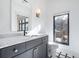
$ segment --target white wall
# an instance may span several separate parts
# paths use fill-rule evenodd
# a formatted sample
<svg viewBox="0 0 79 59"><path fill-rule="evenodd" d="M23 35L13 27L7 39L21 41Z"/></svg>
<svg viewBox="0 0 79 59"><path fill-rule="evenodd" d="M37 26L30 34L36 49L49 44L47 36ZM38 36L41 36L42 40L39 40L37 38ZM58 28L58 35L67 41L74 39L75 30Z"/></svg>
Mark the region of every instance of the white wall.
<svg viewBox="0 0 79 59"><path fill-rule="evenodd" d="M49 33L49 42L53 42L53 16L58 13L59 13L59 14L63 12L70 11L69 14L70 12L70 20L69 18L70 24L70 34L69 32L70 36L69 34L70 39L69 37L70 42L69 40L69 46L59 44L58 43L59 47L58 51L63 51L69 53L67 54L71 54L79 57L79 38L78 40L79 36L79 25L78 27L79 23L79 0L48 0L47 7L47 24L46 22L47 26L47 33ZM48 28L49 28L49 29L48 30ZM74 53L73 54L73 52L74 52ZM78 54L77 55L77 53L78 53Z"/></svg>
<svg viewBox="0 0 79 59"><path fill-rule="evenodd" d="M41 26L40 33L45 33L45 29L46 25L45 27L46 23L45 25L46 17L46 0L32 0L34 1L31 0L32 4L32 14L31 25L32 29L33 29L39 25ZM35 13L37 8L39 8L41 12L40 16L41 17L37 18Z"/></svg>
<svg viewBox="0 0 79 59"><path fill-rule="evenodd" d="M0 33L10 32L10 0L0 0Z"/></svg>

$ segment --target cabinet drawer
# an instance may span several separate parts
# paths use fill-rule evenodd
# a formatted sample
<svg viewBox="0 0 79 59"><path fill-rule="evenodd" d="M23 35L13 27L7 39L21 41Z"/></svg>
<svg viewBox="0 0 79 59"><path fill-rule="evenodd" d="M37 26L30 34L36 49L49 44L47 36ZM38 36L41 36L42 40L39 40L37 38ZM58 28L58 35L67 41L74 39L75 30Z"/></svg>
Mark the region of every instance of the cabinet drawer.
<svg viewBox="0 0 79 59"><path fill-rule="evenodd" d="M31 41L27 42L26 43L26 48L27 50L39 45L40 44L42 43L41 37L40 39L35 39Z"/></svg>
<svg viewBox="0 0 79 59"><path fill-rule="evenodd" d="M21 43L21 44L14 45L6 48L4 48L0 50L1 52L1 56L0 57L5 58L9 58L21 53L25 51L25 43Z"/></svg>

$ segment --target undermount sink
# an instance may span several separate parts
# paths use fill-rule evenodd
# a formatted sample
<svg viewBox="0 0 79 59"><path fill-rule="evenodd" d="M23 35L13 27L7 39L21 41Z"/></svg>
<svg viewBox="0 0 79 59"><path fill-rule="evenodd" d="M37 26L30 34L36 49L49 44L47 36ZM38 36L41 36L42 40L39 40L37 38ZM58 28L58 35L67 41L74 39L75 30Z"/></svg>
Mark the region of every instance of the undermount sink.
<svg viewBox="0 0 79 59"><path fill-rule="evenodd" d="M40 35L38 35L26 35L26 37L36 37Z"/></svg>
<svg viewBox="0 0 79 59"><path fill-rule="evenodd" d="M33 35L30 37L35 37L40 35Z"/></svg>
<svg viewBox="0 0 79 59"><path fill-rule="evenodd" d="M37 37L45 35L43 34L27 34L24 36L29 37Z"/></svg>

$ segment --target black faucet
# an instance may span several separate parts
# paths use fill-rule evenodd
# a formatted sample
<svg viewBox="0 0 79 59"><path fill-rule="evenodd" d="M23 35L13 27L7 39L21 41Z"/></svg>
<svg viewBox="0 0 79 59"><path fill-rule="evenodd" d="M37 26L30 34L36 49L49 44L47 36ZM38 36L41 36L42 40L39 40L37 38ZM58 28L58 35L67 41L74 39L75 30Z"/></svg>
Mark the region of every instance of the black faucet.
<svg viewBox="0 0 79 59"><path fill-rule="evenodd" d="M25 29L24 31L24 37L25 35Z"/></svg>
<svg viewBox="0 0 79 59"><path fill-rule="evenodd" d="M24 35L25 37L25 33L26 35L27 33L24 29Z"/></svg>

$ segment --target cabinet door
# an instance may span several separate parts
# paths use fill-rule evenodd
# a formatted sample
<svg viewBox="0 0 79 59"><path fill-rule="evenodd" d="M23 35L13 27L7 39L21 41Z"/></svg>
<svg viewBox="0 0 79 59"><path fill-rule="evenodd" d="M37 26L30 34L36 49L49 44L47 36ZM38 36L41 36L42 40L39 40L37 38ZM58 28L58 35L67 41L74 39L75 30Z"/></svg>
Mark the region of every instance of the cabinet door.
<svg viewBox="0 0 79 59"><path fill-rule="evenodd" d="M32 58L33 56L33 49L32 49L30 50L29 50L13 58Z"/></svg>
<svg viewBox="0 0 79 59"><path fill-rule="evenodd" d="M42 58L46 58L47 56L47 44L43 44L42 47Z"/></svg>
<svg viewBox="0 0 79 59"><path fill-rule="evenodd" d="M47 52L46 49L47 49L46 46L46 44L41 44L41 45L37 47L32 51L34 52L33 55L34 58L46 58L47 53L46 55Z"/></svg>

